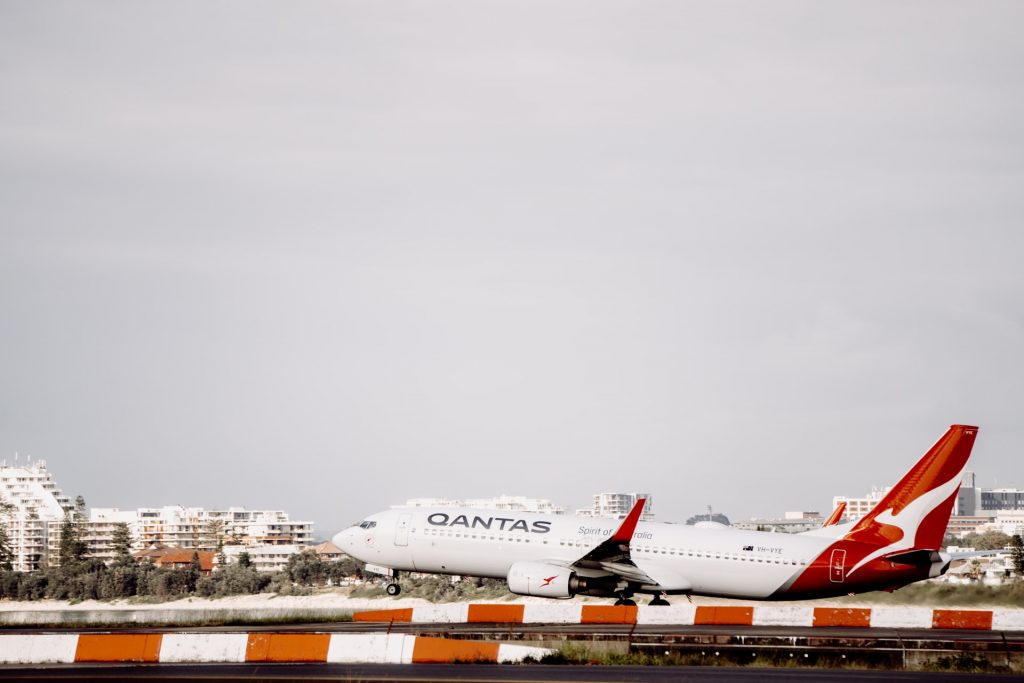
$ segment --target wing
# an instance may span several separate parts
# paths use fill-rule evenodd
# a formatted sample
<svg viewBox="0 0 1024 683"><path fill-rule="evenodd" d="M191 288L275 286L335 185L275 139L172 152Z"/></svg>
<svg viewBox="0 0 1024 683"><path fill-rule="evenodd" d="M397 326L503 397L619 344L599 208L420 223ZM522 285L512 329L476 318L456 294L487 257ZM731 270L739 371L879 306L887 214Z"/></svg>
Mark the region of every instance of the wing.
<svg viewBox="0 0 1024 683"><path fill-rule="evenodd" d="M630 552L630 543L644 506L646 499L639 499L620 526L613 535L574 562L571 566L608 572L631 582L649 585L658 585L659 582L653 579L633 562Z"/></svg>

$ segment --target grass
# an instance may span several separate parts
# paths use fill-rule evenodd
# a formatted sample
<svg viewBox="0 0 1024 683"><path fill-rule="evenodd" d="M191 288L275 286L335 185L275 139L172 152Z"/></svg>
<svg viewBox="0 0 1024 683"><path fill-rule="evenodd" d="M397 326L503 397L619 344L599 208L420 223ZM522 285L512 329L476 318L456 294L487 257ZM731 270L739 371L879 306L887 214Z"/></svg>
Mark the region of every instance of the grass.
<svg viewBox="0 0 1024 683"><path fill-rule="evenodd" d="M443 603L471 601L511 599L517 597L509 592L504 581L489 579L471 580L463 580L453 584L448 576L403 577L401 581L402 591L400 597L421 598L433 603ZM389 598L381 584L366 583L351 589L349 598Z"/></svg>
<svg viewBox="0 0 1024 683"><path fill-rule="evenodd" d="M1024 607L1024 580L996 586L977 584L958 585L941 582L919 582L902 588L892 593L882 592L865 593L835 599L840 603L872 603L882 605L917 605L931 607L963 606Z"/></svg>

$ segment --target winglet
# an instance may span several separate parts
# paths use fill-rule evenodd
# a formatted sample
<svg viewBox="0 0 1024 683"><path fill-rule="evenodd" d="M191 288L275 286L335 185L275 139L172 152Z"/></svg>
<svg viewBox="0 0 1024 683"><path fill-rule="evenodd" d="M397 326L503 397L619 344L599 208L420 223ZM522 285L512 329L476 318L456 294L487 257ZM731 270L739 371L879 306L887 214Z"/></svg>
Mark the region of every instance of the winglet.
<svg viewBox="0 0 1024 683"><path fill-rule="evenodd" d="M628 544L631 539L641 515L646 500L640 497L623 522L618 529L608 541Z"/></svg>
<svg viewBox="0 0 1024 683"><path fill-rule="evenodd" d="M838 524L844 513L847 505L847 501L841 501L825 522L820 526L823 528Z"/></svg>

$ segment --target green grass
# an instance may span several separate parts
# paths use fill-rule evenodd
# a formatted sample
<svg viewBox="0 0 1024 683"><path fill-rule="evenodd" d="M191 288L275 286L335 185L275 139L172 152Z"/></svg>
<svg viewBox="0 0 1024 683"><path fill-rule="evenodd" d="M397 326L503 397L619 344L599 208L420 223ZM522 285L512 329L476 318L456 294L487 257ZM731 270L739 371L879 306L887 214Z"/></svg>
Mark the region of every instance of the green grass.
<svg viewBox="0 0 1024 683"><path fill-rule="evenodd" d="M453 584L448 576L433 575L421 577L403 577L401 581L402 592L399 598L421 598L433 603L444 603L470 601L513 599L515 596L509 592L504 581L489 579L472 580L468 579ZM366 583L351 589L349 598L389 598L381 583Z"/></svg>
<svg viewBox="0 0 1024 683"><path fill-rule="evenodd" d="M882 605L917 605L931 607L961 606L1024 607L1024 580L998 586L987 586L980 584L959 585L929 581L912 584L891 593L883 592L866 593L835 599L841 603L872 603Z"/></svg>

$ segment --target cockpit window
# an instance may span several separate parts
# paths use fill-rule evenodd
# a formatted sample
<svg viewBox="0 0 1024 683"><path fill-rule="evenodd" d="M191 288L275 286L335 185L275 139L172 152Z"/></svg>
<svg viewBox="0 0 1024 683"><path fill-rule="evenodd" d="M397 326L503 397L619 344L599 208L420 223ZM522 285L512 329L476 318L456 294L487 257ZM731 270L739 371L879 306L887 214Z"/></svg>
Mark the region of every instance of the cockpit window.
<svg viewBox="0 0 1024 683"><path fill-rule="evenodd" d="M370 529L376 527L377 524L376 521L363 521L357 526L364 529Z"/></svg>

